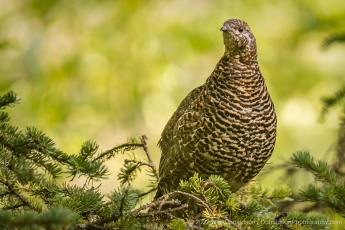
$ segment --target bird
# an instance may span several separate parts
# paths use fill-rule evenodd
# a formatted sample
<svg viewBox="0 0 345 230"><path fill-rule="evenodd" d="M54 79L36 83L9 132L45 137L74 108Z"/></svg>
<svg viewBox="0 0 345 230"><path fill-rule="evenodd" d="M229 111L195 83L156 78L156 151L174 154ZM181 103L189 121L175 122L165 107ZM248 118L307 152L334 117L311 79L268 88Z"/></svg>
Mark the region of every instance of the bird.
<svg viewBox="0 0 345 230"><path fill-rule="evenodd" d="M225 50L223 55L210 76L206 79L205 83L191 91L182 101L166 125L157 146L161 149L161 156L159 166L159 178L155 200L167 193L177 189L181 180L187 180L196 173L204 179L213 174L222 176L229 184L232 192L236 192L256 176L264 166L271 156L274 149L276 139L277 121L274 106L258 64L256 40L251 30L245 21L238 19L227 19L221 28Z"/></svg>

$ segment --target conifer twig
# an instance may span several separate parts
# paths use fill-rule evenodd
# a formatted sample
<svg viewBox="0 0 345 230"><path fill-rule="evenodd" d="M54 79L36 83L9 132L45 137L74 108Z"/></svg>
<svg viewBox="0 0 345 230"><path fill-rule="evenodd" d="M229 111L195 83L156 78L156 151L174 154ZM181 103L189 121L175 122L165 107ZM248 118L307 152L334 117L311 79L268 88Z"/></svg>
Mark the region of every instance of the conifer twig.
<svg viewBox="0 0 345 230"><path fill-rule="evenodd" d="M157 200L155 201L150 203L146 205L142 206L136 210L135 210L129 214L132 216L137 217L142 217L153 216L159 214L165 214L169 216L173 215L171 213L176 211L181 210L188 207L188 204L182 204L181 206L181 202L178 200ZM156 206L159 205L160 209L159 207L157 211L150 211L146 213L141 213L141 211L146 210L144 209L151 208ZM180 205L180 206L173 208L169 208L165 210L161 210L161 207L165 205Z"/></svg>
<svg viewBox="0 0 345 230"><path fill-rule="evenodd" d="M288 212L283 212L285 213L282 213L277 217L273 220L276 222L279 222L281 218L286 217L288 214Z"/></svg>
<svg viewBox="0 0 345 230"><path fill-rule="evenodd" d="M225 216L224 216L221 218L230 224L234 227L239 230L243 230L232 221Z"/></svg>
<svg viewBox="0 0 345 230"><path fill-rule="evenodd" d="M153 173L157 180L159 179L159 178L156 166L155 166L148 149L147 143L147 139L148 139L146 135L144 134L141 139L144 151L145 151L147 158L149 162L149 165L147 166L151 167Z"/></svg>
<svg viewBox="0 0 345 230"><path fill-rule="evenodd" d="M122 149L130 149L139 147L143 147L143 144L139 143L126 143L115 147L100 154L100 155L93 159L93 162L95 162L103 158L112 153L120 151Z"/></svg>
<svg viewBox="0 0 345 230"><path fill-rule="evenodd" d="M128 194L129 188L128 186L125 190L124 196L122 197L119 210L119 217L123 216L123 213L124 203L127 196Z"/></svg>
<svg viewBox="0 0 345 230"><path fill-rule="evenodd" d="M210 207L212 207L212 204L210 204L204 193L205 188L209 187L207 186L211 186L215 185L211 182L210 181L203 183L203 184L200 188L200 193L205 201L205 204L207 201L207 205Z"/></svg>
<svg viewBox="0 0 345 230"><path fill-rule="evenodd" d="M7 192L0 194L0 198L5 196L11 194L11 192Z"/></svg>
<svg viewBox="0 0 345 230"><path fill-rule="evenodd" d="M157 201L164 200L165 200L174 195L179 194L190 197L195 200L200 202L205 208L207 208L210 213L212 213L213 210L211 206L210 208L210 205L205 202L198 197L183 191L176 190L176 191L171 192L166 194L159 198L158 199Z"/></svg>
<svg viewBox="0 0 345 230"><path fill-rule="evenodd" d="M146 162L134 160L130 159L132 160L128 159L126 159L124 160L125 164L132 163L134 163L138 165L139 166L145 165L146 166L151 167L151 164Z"/></svg>
<svg viewBox="0 0 345 230"><path fill-rule="evenodd" d="M181 204L183 205L173 208L169 208L165 210L161 210L145 213L139 213L135 215L131 215L137 217L144 217L156 215L161 214L165 214L171 217L175 218L177 218L170 213L172 213L176 211L184 209L188 207L188 204Z"/></svg>
<svg viewBox="0 0 345 230"><path fill-rule="evenodd" d="M148 194L149 194L154 191L158 189L155 187L153 187L153 188L149 190L146 192L141 193L139 196L139 197L143 197L147 195Z"/></svg>
<svg viewBox="0 0 345 230"><path fill-rule="evenodd" d="M24 206L28 206L29 207L33 210L39 213L40 213L40 210L35 207L23 196L16 191L14 190L12 185L6 181L4 181L1 177L0 179L0 183L4 184L8 189L10 193L14 195L22 202Z"/></svg>
<svg viewBox="0 0 345 230"><path fill-rule="evenodd" d="M20 207L27 206L23 203L19 204L17 204L13 206L3 207L2 210L11 210L16 209Z"/></svg>
<svg viewBox="0 0 345 230"><path fill-rule="evenodd" d="M129 216L137 217L139 218L151 216L161 214L165 214L173 218L176 218L171 213L188 207L188 204L184 204L180 206L174 208L170 208L166 210L159 210L151 212L143 213L140 212L148 208L153 207L159 204L175 205L179 205L182 203L178 200L161 200L159 201L155 201L150 203L146 205L144 205L135 210L130 213L129 212ZM108 229L110 228L105 228L100 225L102 225L113 221L117 221L122 215L120 211L120 215L114 216L104 219L88 223L83 226L78 225L71 229L74 229L72 230L87 229Z"/></svg>

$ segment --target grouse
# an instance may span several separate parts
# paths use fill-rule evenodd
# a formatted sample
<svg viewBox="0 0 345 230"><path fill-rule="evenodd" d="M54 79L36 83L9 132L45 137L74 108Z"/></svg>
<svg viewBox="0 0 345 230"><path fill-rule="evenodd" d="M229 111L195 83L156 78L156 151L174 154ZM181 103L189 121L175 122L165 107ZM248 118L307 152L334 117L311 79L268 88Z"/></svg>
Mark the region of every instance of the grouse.
<svg viewBox="0 0 345 230"><path fill-rule="evenodd" d="M265 82L258 65L257 56L256 40L247 23L238 19L228 19L221 28L226 51L204 84L191 91L180 104L166 125L161 135L158 145L162 151L159 168L160 178L156 195L157 198L168 192L176 190L181 180L188 180L195 172L205 179L212 174L221 175L229 184L234 193L258 174L270 157L275 147L277 121L273 103L267 90Z"/></svg>

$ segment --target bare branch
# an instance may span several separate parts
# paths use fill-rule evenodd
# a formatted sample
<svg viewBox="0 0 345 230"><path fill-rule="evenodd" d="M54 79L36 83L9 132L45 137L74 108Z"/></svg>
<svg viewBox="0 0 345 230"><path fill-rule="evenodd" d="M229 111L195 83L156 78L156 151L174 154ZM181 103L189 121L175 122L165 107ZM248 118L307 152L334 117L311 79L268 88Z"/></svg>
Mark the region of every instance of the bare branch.
<svg viewBox="0 0 345 230"><path fill-rule="evenodd" d="M133 160L125 159L124 162L125 160L125 164L132 163L138 164L138 166L140 166L144 165L150 167L151 167L153 166L149 163L148 163L141 161Z"/></svg>
<svg viewBox="0 0 345 230"><path fill-rule="evenodd" d="M211 206L196 196L193 195L186 192L181 191L177 190L178 191L175 191L168 193L164 195L158 199L159 201L162 197L163 198L167 199L166 198L172 195L179 194L184 195L190 197L199 202L206 208L207 208L210 213L214 212L213 211L213 210L212 206Z"/></svg>
<svg viewBox="0 0 345 230"><path fill-rule="evenodd" d="M97 157L94 160L93 158L93 162L94 162L101 159L105 157L107 157L107 155L114 154L112 153L117 152L121 150L126 151L140 147L143 147L143 144L137 143L126 143L115 147L102 153Z"/></svg>
<svg viewBox="0 0 345 230"><path fill-rule="evenodd" d="M155 166L148 149L147 142L146 142L148 138L147 137L145 134L143 136L142 134L142 139L141 139L144 151L145 151L147 158L149 162L149 166L151 167L153 173L157 180L159 180L159 178L156 166Z"/></svg>
<svg viewBox="0 0 345 230"><path fill-rule="evenodd" d="M165 214L173 218L178 218L174 216L171 213L176 211L184 209L188 207L188 204L181 204L183 205L173 208L169 208L165 210L161 210L145 213L137 213L136 215L132 215L132 216L139 217L143 217L152 216L160 214Z"/></svg>

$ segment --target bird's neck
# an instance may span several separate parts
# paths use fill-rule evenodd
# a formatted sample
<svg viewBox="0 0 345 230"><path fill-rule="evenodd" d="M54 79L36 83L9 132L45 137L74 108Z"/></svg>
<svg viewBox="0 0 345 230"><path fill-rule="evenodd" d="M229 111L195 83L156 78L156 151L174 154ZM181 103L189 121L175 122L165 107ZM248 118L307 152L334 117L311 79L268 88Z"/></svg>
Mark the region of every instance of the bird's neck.
<svg viewBox="0 0 345 230"><path fill-rule="evenodd" d="M223 59L229 61L227 62L231 62L241 64L250 65L253 63L257 63L257 56L255 47L252 49L248 49L245 51L238 50L234 50L226 48L225 52L221 60Z"/></svg>
<svg viewBox="0 0 345 230"><path fill-rule="evenodd" d="M206 84L213 85L223 85L230 88L235 85L238 86L242 86L249 90L253 90L254 88L263 87L265 86L264 80L260 72L257 60L251 60L245 63L241 61L240 57L230 57L225 54L218 63L214 71L208 80Z"/></svg>
<svg viewBox="0 0 345 230"><path fill-rule="evenodd" d="M247 58L246 57L245 55L230 55L226 51L218 63L215 70L219 69L225 77L229 77L226 75L231 75L232 78L240 78L244 77L247 78L256 75L261 75L260 72L258 62L256 58L256 56L252 56Z"/></svg>

